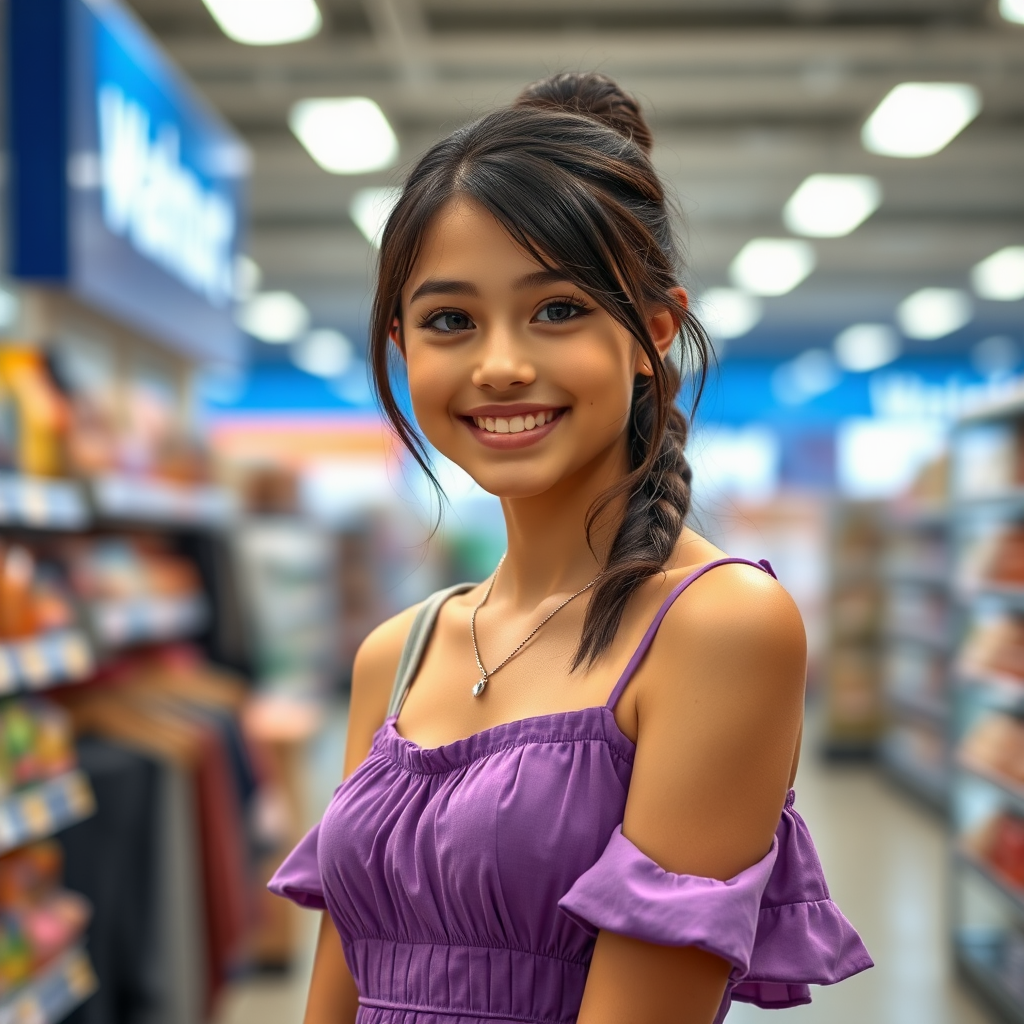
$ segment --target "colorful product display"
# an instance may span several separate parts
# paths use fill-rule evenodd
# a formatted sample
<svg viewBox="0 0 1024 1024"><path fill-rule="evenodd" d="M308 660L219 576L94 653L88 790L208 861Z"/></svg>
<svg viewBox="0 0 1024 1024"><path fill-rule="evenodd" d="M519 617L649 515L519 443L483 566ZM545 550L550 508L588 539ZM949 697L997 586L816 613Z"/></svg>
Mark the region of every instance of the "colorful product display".
<svg viewBox="0 0 1024 1024"><path fill-rule="evenodd" d="M981 719L965 737L960 746L960 757L963 762L984 773L997 774L1008 781L1024 785L1024 722L1007 714L992 713Z"/></svg>
<svg viewBox="0 0 1024 1024"><path fill-rule="evenodd" d="M62 708L41 699L8 701L0 705L0 796L6 796L18 789L57 776L73 769L76 763L72 726L68 715Z"/></svg>
<svg viewBox="0 0 1024 1024"><path fill-rule="evenodd" d="M22 984L58 955L80 939L89 921L91 910L89 903L82 896L60 889L60 881L63 875L63 855L59 846L50 840L16 851L0 858L0 996Z"/></svg>
<svg viewBox="0 0 1024 1024"><path fill-rule="evenodd" d="M975 622L960 652L959 665L962 674L981 678L997 676L1009 684L1018 681L1024 686L1024 618L1011 613L1004 613Z"/></svg>

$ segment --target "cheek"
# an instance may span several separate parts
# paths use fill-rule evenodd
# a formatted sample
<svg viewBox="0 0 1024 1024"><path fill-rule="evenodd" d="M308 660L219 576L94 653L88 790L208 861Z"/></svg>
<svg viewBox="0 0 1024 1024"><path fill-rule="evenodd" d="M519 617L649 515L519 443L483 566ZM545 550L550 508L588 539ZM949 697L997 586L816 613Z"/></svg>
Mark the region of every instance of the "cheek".
<svg viewBox="0 0 1024 1024"><path fill-rule="evenodd" d="M451 361L442 355L426 349L410 349L407 358L407 373L411 398L417 418L435 419L440 415L447 416L448 406L458 387L458 378Z"/></svg>

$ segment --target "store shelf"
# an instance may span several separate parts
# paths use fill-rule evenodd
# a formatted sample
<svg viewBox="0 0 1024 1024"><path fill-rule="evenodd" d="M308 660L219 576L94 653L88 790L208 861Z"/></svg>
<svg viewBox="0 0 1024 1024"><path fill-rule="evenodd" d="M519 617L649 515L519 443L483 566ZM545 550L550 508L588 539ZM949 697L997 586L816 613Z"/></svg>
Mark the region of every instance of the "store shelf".
<svg viewBox="0 0 1024 1024"><path fill-rule="evenodd" d="M1024 710L1024 680L1007 675L969 673L961 672L957 674L957 684L960 688L982 691L994 699L991 703L1004 711L1015 711Z"/></svg>
<svg viewBox="0 0 1024 1024"><path fill-rule="evenodd" d="M1006 776L997 770L961 756L957 760L957 767L962 771L975 778L980 779L994 786L1011 799L1019 808L1024 809L1024 784Z"/></svg>
<svg viewBox="0 0 1024 1024"><path fill-rule="evenodd" d="M881 747L882 763L886 773L892 781L933 809L945 813L948 801L948 785L945 772L917 761L899 744L887 740Z"/></svg>
<svg viewBox="0 0 1024 1024"><path fill-rule="evenodd" d="M76 530L86 527L90 520L89 511L81 487L70 481L31 477L13 473L0 473L0 526L13 526L37 529Z"/></svg>
<svg viewBox="0 0 1024 1024"><path fill-rule="evenodd" d="M38 977L20 988L12 995L0 1003L0 1024L58 1024L97 990L97 980L86 953L81 949L74 949L43 968Z"/></svg>
<svg viewBox="0 0 1024 1024"><path fill-rule="evenodd" d="M90 675L94 667L93 655L84 633L76 629L56 631L18 642L0 643L0 697L16 693L37 692L78 682Z"/></svg>
<svg viewBox="0 0 1024 1024"><path fill-rule="evenodd" d="M955 505L955 515L959 518L966 516L973 516L978 513L997 514L1001 516L1015 515L1024 511L1024 487L1005 491L962 496Z"/></svg>
<svg viewBox="0 0 1024 1024"><path fill-rule="evenodd" d="M943 654L948 654L951 648L951 642L948 636L939 632L908 624L901 624L897 622L889 624L885 631L886 639L890 641L910 643L928 648Z"/></svg>
<svg viewBox="0 0 1024 1024"><path fill-rule="evenodd" d="M950 513L950 507L944 502L931 502L918 501L908 504L896 503L890 507L888 513L889 521L893 527L915 529L936 529L945 527L949 523Z"/></svg>
<svg viewBox="0 0 1024 1024"><path fill-rule="evenodd" d="M957 591L959 601L969 604L980 602L998 603L1009 611L1024 611L1024 586L987 585L975 589Z"/></svg>
<svg viewBox="0 0 1024 1024"><path fill-rule="evenodd" d="M982 858L962 846L957 852L956 857L957 861L970 869L976 874L983 878L1013 904L1019 914L1024 915L1024 890L1010 879L1004 876L998 868L985 862Z"/></svg>
<svg viewBox="0 0 1024 1024"><path fill-rule="evenodd" d="M115 649L139 644L187 638L201 631L208 621L209 611L206 599L201 595L187 595L180 597L137 598L101 601L94 604L89 611L98 642L106 649Z"/></svg>
<svg viewBox="0 0 1024 1024"><path fill-rule="evenodd" d="M997 958L998 943L989 942L983 943L958 939L955 944L955 953L957 966L962 975L1009 1021L1019 1024L1024 1024L1024 1008L1003 980L994 962Z"/></svg>
<svg viewBox="0 0 1024 1024"><path fill-rule="evenodd" d="M948 709L944 703L930 696L908 693L897 690L890 690L886 696L893 711L903 717L908 717L918 720L923 720L933 725L944 728L948 721L949 716Z"/></svg>
<svg viewBox="0 0 1024 1024"><path fill-rule="evenodd" d="M95 801L86 775L80 771L71 771L55 778L26 788L0 801L0 855L33 841L50 836L75 823L91 816L95 810Z"/></svg>
<svg viewBox="0 0 1024 1024"><path fill-rule="evenodd" d="M946 589L949 584L948 571L945 566L938 566L922 561L912 561L908 559L901 559L888 562L883 567L883 576L888 582L899 585L912 585Z"/></svg>
<svg viewBox="0 0 1024 1024"><path fill-rule="evenodd" d="M172 527L176 526L215 527L226 525L237 515L237 507L231 494L219 487L184 485L162 480L116 475L94 478L89 485L89 492L97 518L104 521Z"/></svg>

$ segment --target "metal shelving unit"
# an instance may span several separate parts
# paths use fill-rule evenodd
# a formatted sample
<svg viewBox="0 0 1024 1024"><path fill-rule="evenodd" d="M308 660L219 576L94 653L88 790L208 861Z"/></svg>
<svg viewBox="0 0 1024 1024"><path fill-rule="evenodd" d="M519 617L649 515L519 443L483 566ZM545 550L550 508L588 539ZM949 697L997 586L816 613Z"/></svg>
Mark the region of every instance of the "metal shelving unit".
<svg viewBox="0 0 1024 1024"><path fill-rule="evenodd" d="M1024 521L1024 402L1001 404L961 420L953 433L952 512L954 563L955 634L959 641L950 691L952 698L950 720L952 946L959 972L1004 1020L1024 1024L1024 887L1017 882L1021 872L1007 870L1007 860L1014 864L1005 835L1024 835L1024 777L1016 777L1010 751L999 745L1019 743L1024 757L1024 673L1018 673L1009 644L1016 635L1024 636L1024 582L1001 546Z"/></svg>
<svg viewBox="0 0 1024 1024"><path fill-rule="evenodd" d="M945 503L903 500L886 511L886 545L882 571L886 591L882 686L887 714L886 734L880 748L881 760L886 773L896 784L941 813L945 811L949 790L948 739L950 716L949 677L952 617L950 588L950 515Z"/></svg>

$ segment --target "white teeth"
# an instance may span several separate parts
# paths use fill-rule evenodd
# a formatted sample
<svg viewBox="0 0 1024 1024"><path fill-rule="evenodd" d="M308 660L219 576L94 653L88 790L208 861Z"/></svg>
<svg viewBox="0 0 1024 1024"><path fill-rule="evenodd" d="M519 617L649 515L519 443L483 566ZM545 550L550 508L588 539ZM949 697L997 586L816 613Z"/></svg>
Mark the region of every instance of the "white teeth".
<svg viewBox="0 0 1024 1024"><path fill-rule="evenodd" d="M552 421L555 417L555 412L550 410L521 416L514 416L508 419L500 417L474 417L474 421L477 427L488 432L501 434L510 433L518 433L534 429Z"/></svg>

